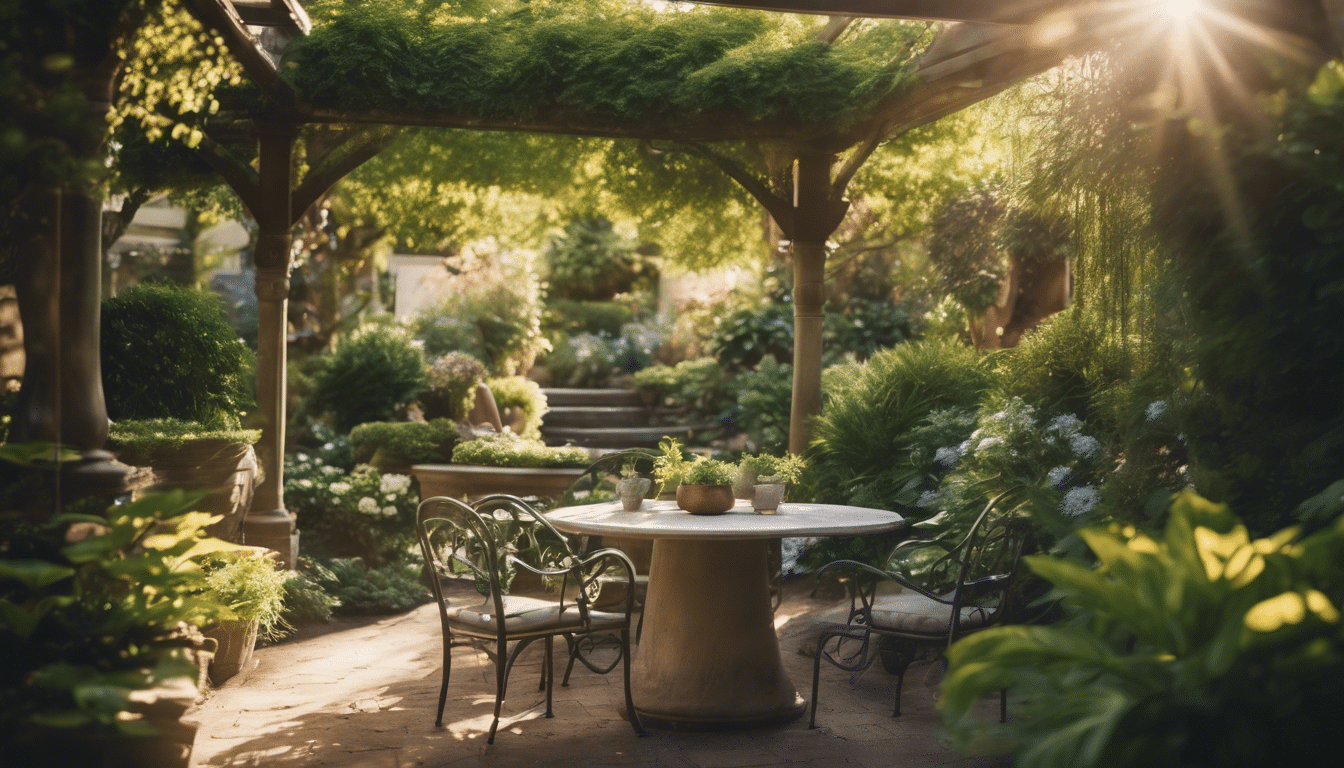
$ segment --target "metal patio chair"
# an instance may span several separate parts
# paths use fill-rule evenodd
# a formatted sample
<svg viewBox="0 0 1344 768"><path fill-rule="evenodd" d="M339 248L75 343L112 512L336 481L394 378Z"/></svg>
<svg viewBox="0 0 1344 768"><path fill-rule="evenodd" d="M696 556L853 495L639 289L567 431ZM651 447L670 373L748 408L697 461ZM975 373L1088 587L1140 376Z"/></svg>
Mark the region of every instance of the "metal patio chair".
<svg viewBox="0 0 1344 768"><path fill-rule="evenodd" d="M565 537L522 499L505 495L491 495L478 500L474 507L446 496L423 500L417 512L417 535L441 618L443 637L443 674L435 723L441 727L450 675L452 645L464 643L492 644L496 675L496 701L487 743L493 743L505 697L508 674L520 653L535 640L544 640L545 648L540 688L546 691L546 717L551 718L554 681L553 638L564 637L569 653L565 682L576 658L595 672L606 673L620 663L624 665L624 687L627 715L637 735L645 735L632 703L630 684L630 640L634 569L628 558L617 550L603 549L580 556L573 553ZM621 610L595 610L589 605L601 582L617 571L624 571L628 583L627 598ZM508 585L519 568L532 572L557 588L559 598L554 601L506 594ZM465 605L449 604L442 581L459 576L473 579L484 595L482 602ZM594 636L617 636L620 656L608 666L601 669L583 656Z"/></svg>
<svg viewBox="0 0 1344 768"><path fill-rule="evenodd" d="M825 628L819 637L815 656L809 729L815 726L821 660L850 672L862 672L881 654L885 668L897 676L892 717L899 716L904 673L922 646L946 648L962 636L1007 622L1018 597L1014 589L1019 561L1030 537L1030 525L1025 519L1007 514L994 514L995 506L1008 494L1004 492L989 502L964 537L952 547L940 540L908 540L895 546L880 569L852 560L832 561L817 572L818 579L827 571L840 570L853 575L848 584L851 606L847 622ZM913 549L932 546L947 550L926 570L923 585L892 571L896 561ZM899 585L899 594L877 596L878 586L884 582ZM1001 721L1006 720L1006 689L1000 696ZM878 639L877 653L873 652L874 637Z"/></svg>

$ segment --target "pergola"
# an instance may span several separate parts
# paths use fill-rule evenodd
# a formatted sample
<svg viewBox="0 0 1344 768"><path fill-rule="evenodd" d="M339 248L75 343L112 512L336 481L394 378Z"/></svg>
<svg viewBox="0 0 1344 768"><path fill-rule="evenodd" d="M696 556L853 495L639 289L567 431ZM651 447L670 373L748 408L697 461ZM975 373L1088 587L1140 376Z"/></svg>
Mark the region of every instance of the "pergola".
<svg viewBox="0 0 1344 768"><path fill-rule="evenodd" d="M257 397L264 432L257 450L266 476L257 489L245 527L247 541L281 551L291 564L298 549L295 522L283 505L283 452L285 440L286 315L293 227L311 204L337 181L383 149L388 138L351 130L327 148L301 180L293 175L293 154L299 127L304 124L399 125L538 132L662 141L703 154L746 188L765 207L791 245L794 266L795 340L790 450L800 452L809 442L809 419L821 410L821 349L826 243L848 210L844 189L861 163L881 142L974 104L1119 32L1117 5L1068 0L768 0L706 4L834 16L827 29L838 35L852 15L951 21L921 58L911 86L894 90L858 121L822 123L804 128L770 121L729 123L692 118L682 122L629 123L571 111L516 118L415 112L343 110L307 104L279 77L278 62L286 40L309 33L311 24L297 0L186 0L199 19L222 34L249 77L277 107L244 121L259 150L255 169L206 144L202 153L238 194L260 227L254 258L259 315ZM41 259L20 289L30 359L17 435L78 446L86 457L73 471L87 483L116 483L122 473L102 450L107 422L98 367L98 207L87 191L72 190L57 196L76 213L63 219L79 237L55 238L56 259ZM793 177L791 200L773 191L741 167L701 147L697 142L765 138L787 145ZM1253 11L1269 9L1279 29L1318 42L1328 25L1322 8L1336 9L1344 0L1283 0L1295 9L1314 8L1315 17L1283 16L1281 3L1251 3ZM111 86L111 73L93 73L85 82L95 113L106 114Z"/></svg>

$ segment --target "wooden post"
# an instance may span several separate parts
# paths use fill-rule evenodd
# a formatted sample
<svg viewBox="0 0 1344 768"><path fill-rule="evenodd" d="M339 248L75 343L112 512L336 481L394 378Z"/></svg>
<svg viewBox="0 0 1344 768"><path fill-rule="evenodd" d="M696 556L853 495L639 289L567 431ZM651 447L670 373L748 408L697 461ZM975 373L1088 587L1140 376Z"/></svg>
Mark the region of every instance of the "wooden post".
<svg viewBox="0 0 1344 768"><path fill-rule="evenodd" d="M821 360L825 297L824 274L827 240L841 221L848 206L844 201L832 198L830 173L835 157L827 152L801 152L795 165L793 214L791 248L794 265L794 295L795 316L793 382L789 444L790 453L804 452L811 440L813 419L820 413L822 403L821 382Z"/></svg>
<svg viewBox="0 0 1344 768"><path fill-rule="evenodd" d="M244 542L250 545L263 546L279 552L287 568L294 568L298 550L298 535L294 518L283 506L283 466L286 420L287 304L293 219L291 210L292 158L296 130L290 125L265 125L258 128L260 185L263 204L253 214L260 230L254 256L258 310L257 399L263 434L256 451L265 477L255 490L252 508L244 523Z"/></svg>

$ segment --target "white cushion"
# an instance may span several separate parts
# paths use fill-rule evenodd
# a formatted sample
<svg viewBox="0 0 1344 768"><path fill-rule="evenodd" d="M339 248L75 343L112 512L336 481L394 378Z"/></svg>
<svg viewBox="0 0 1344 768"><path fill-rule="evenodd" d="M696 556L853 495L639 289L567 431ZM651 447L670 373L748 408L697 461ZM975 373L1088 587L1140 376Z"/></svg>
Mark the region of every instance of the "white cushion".
<svg viewBox="0 0 1344 768"><path fill-rule="evenodd" d="M583 626L579 609L574 603L567 603L562 611L557 603L522 596L508 596L503 599L505 616L505 632L511 634L532 632L550 629L573 630L619 628L627 623L625 614L588 610L589 626ZM493 599L470 606L448 606L447 613L451 626L475 633L495 634L498 627Z"/></svg>
<svg viewBox="0 0 1344 768"><path fill-rule="evenodd" d="M871 624L874 629L933 635L942 635L948 632L952 611L951 604L939 602L917 592L906 591L898 594L879 598L875 601L871 616ZM983 628L990 617L990 611L977 606L961 607L961 620L958 626L962 630Z"/></svg>

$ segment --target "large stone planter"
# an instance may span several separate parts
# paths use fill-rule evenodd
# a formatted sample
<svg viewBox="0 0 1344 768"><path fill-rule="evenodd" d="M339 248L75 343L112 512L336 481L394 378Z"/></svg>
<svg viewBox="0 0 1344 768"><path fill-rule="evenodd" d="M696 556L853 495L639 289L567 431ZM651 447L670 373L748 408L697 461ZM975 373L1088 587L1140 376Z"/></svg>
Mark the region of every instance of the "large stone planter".
<svg viewBox="0 0 1344 768"><path fill-rule="evenodd" d="M254 486L259 470L256 452L250 444L219 439L191 440L176 448L165 447L156 449L143 459L154 473L154 486L136 491L136 497L155 490L170 489L202 490L208 493L194 508L199 511L222 515L223 519L206 529L210 535L235 543L243 543L243 522L251 505Z"/></svg>
<svg viewBox="0 0 1344 768"><path fill-rule="evenodd" d="M539 469L495 467L475 465L432 464L419 464L411 466L411 473L419 482L421 500L440 495L466 500L496 493L504 493L522 497L527 496L554 497L563 494L587 469L580 468Z"/></svg>

